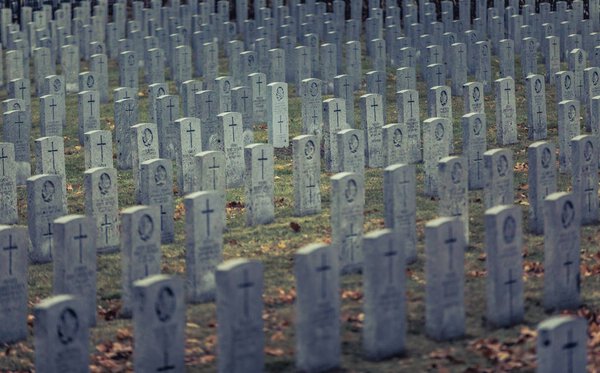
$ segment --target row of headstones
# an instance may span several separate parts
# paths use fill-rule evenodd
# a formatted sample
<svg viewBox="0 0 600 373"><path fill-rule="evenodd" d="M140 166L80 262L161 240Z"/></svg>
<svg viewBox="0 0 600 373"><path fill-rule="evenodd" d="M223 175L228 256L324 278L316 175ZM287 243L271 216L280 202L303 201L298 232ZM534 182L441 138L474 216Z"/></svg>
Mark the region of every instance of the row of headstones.
<svg viewBox="0 0 600 373"><path fill-rule="evenodd" d="M339 367L341 363L340 301L339 266L335 250L323 244L311 244L297 251L294 262L297 295L296 304L296 366L303 371L314 372ZM220 372L264 370L263 291L263 271L261 262L237 259L218 265L215 275L217 308L218 364ZM395 236L390 230L380 230L365 236L366 253L363 274L365 291L364 308L365 317L362 342L365 356L370 359L384 359L406 352L406 332L405 265L402 250L395 250ZM185 317L184 285L178 277L155 275L134 282L132 302L135 346L133 358L135 371L165 370L184 371ZM459 337L465 334L464 279L462 264L466 242L461 238L462 224L456 219L440 218L427 223L426 230L427 265L430 270L426 287L426 333L433 340L446 340ZM69 295L59 295L41 302L34 310L35 322L34 329L36 370L47 372L63 371L65 367L87 370L89 359L88 343L90 326L85 308L80 299ZM538 372L585 371L587 358L587 325L584 319L568 316L555 316L539 324L537 346ZM521 276L512 277L509 269L509 279L505 282L490 271L488 310L492 324L509 325L523 321L523 286ZM518 267L510 259L520 258L519 250L520 236L518 207L503 206L485 215L491 245L500 242L502 249L516 255L498 257L511 267ZM438 252L445 246L449 247L447 254ZM566 195L556 195L557 199L570 198Z"/></svg>

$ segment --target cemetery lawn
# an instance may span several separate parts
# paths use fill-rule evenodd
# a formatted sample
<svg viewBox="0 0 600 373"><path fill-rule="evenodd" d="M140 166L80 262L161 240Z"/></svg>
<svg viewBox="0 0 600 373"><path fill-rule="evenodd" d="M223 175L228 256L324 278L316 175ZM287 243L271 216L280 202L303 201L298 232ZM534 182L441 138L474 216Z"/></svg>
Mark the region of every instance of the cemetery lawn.
<svg viewBox="0 0 600 373"><path fill-rule="evenodd" d="M467 333L461 340L438 343L427 338L424 333L425 287L423 232L425 223L437 216L437 202L423 195L423 168L417 165L417 208L418 260L407 268L408 327L406 356L370 363L361 354L362 306L362 283L360 274L342 277L342 370L351 372L446 371L474 372L504 370L532 371L535 363L535 329L537 324L548 316L541 306L543 279L543 237L530 235L524 228L525 320L523 324L506 329L490 330L485 324L486 286L482 191L469 191L470 245L465 254ZM266 340L266 371L295 371L293 253L304 245L319 241L330 242L330 174L321 174L322 212L316 216L293 217L292 152L289 148L275 151L275 194L276 218L273 224L249 228L245 226L244 189L227 190L227 231L224 236L224 259L243 257L263 261L265 270L264 313ZM132 321L119 318L121 283L121 258L117 253L98 256L98 326L92 329L90 345L92 371L132 371ZM600 304L599 228L595 226L582 228L582 307L578 312L590 320L590 365L600 366L600 320L597 314ZM187 306L186 363L189 371L216 371L216 309L214 303ZM83 214L83 183L84 161L83 150L77 141L77 96L70 93L67 97L67 128L65 132L65 146L69 214ZM527 228L527 146L532 143L527 138L525 88L517 78L517 112L520 142L511 147L515 161L515 202L521 206ZM181 195L175 190L176 242L163 246L162 273L185 275L184 210ZM366 169L365 232L383 228L382 169ZM30 316L30 336L26 342L0 346L0 371L26 371L33 368L32 317ZM30 309L42 299L52 294L52 264L29 266L29 289ZM134 205L131 171L118 171L119 204L121 209ZM299 135L301 128L300 100L290 85L290 137ZM488 92L486 102L488 150L495 148L495 96ZM547 85L549 140L557 144L556 105L554 88ZM453 97L455 151L460 154L462 147L460 118L463 113L463 97ZM387 110L388 123L396 121L395 96L395 71L388 70ZM113 101L101 107L102 129L114 129ZM27 223L25 187L19 187L20 225ZM33 117L32 141L39 136L38 99L32 99ZM114 60L109 63L111 92L117 85L118 68ZM140 94L140 123L148 120L146 94ZM255 126L255 141L267 142L266 124ZM426 119L426 90L420 81L421 120ZM570 190L570 179L560 174L558 190ZM516 76L521 76L520 64L516 63ZM356 123L360 123L360 112L355 110ZM494 72L498 71L497 60L493 60ZM356 98L365 93L363 85ZM170 92L177 92L171 81ZM370 68L365 60L364 73ZM87 71L84 62L81 71Z"/></svg>

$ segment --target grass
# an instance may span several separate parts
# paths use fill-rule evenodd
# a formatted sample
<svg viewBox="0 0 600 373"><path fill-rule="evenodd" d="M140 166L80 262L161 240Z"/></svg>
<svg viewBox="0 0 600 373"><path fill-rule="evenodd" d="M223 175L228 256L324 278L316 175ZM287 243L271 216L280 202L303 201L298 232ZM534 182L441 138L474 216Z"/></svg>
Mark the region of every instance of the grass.
<svg viewBox="0 0 600 373"><path fill-rule="evenodd" d="M463 339L447 342L434 342L424 335L424 223L437 216L437 201L423 195L423 166L417 165L417 208L418 260L407 268L408 328L406 355L379 362L366 361L361 354L362 283L360 274L342 277L342 371L372 372L423 371L478 371L500 369L532 370L534 339L528 331L548 316L541 306L542 276L534 270L525 270L525 322L511 328L492 330L485 327L485 265L482 191L469 191L470 246L465 253L467 333ZM264 263L265 293L266 371L294 371L294 281L292 270L294 252L307 243L330 240L330 174L321 173L322 213L301 218L293 216L292 160L290 148L275 151L275 188L276 220L268 226L245 227L244 209L233 203L227 209L227 231L224 237L224 259L241 257L259 259ZM91 331L90 350L95 371L132 370L131 321L114 317L120 298L120 257L117 253L99 256L97 292L100 316L98 326ZM216 314L214 303L187 306L186 363L189 371L214 371L216 367ZM69 213L83 213L83 150L77 142L77 96L70 93L67 97L67 128L64 132ZM382 169L365 169L365 232L383 228ZM0 371L27 371L33 368L32 333L26 341L11 345L0 345ZM177 214L175 244L163 245L162 272L184 276L185 264L183 215ZM52 264L30 266L29 287L30 307L52 294ZM516 164L526 163L527 133L527 111L523 79L517 79L517 118L520 142L511 146ZM526 268L538 268L543 259L543 237L530 235L525 228L524 253ZM599 239L597 226L582 227L582 265L592 265ZM583 277L582 293L584 305L593 312L598 309L600 284L597 276ZM118 171L119 203L121 208L134 205L131 171ZM527 227L526 168L515 168L515 200L523 207L524 227ZM290 86L290 137L299 135L301 128L300 100L294 88ZM495 148L495 104L493 92L485 97L488 149ZM548 118L548 139L557 144L556 103L554 88L547 86ZM455 154L462 152L460 116L464 113L462 96L453 98ZM387 122L395 122L395 70L388 69ZM114 129L113 106L109 103L101 106L102 129ZM39 135L39 100L32 99L33 120L32 141ZM20 224L26 224L26 197L24 187L19 187ZM244 202L244 190L240 188L227 191L227 202ZM421 120L426 119L426 87L419 81ZM117 87L118 68L114 60L109 62L110 89ZM140 123L148 120L147 98L140 93ZM264 124L255 127L255 142L267 142L267 133ZM569 190L570 181L568 175L559 175L559 190ZM357 101L354 112L349 113L360 123ZM181 212L182 195L175 195L175 201ZM498 63L494 58L492 66L497 79ZM292 221L300 226L299 233L290 228ZM221 60L221 74L225 74L226 61ZM371 67L365 58L363 73ZM517 61L516 76L521 77L520 65ZM365 93L363 85L355 97ZM81 71L87 70L87 63L82 63ZM170 81L170 92L177 92ZM539 72L545 69L540 63Z"/></svg>

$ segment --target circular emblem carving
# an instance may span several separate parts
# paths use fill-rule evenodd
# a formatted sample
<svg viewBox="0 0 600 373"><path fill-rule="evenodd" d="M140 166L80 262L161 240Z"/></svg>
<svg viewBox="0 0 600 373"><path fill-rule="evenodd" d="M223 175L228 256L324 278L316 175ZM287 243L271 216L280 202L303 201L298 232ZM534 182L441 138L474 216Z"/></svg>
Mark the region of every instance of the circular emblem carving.
<svg viewBox="0 0 600 373"><path fill-rule="evenodd" d="M477 136L479 136L481 132L482 128L482 122L480 118L478 117L476 117L474 121L473 128L473 133Z"/></svg>
<svg viewBox="0 0 600 373"><path fill-rule="evenodd" d="M145 129L144 130L142 136L142 141L144 146L147 147L151 146L153 142L153 133L151 129L147 128Z"/></svg>
<svg viewBox="0 0 600 373"><path fill-rule="evenodd" d="M355 153L358 151L359 145L359 139L357 135L356 134L352 134L350 138L348 143L349 149L352 152L350 153Z"/></svg>
<svg viewBox="0 0 600 373"><path fill-rule="evenodd" d="M131 53L128 57L128 62L129 66L133 66L135 63L135 56L132 54Z"/></svg>
<svg viewBox="0 0 600 373"><path fill-rule="evenodd" d="M97 44L96 47L96 54L103 54L103 48L101 44Z"/></svg>
<svg viewBox="0 0 600 373"><path fill-rule="evenodd" d="M162 165L159 165L156 169L155 171L154 178L156 185L160 186L165 184L167 179L167 172L166 168Z"/></svg>
<svg viewBox="0 0 600 373"><path fill-rule="evenodd" d="M439 141L443 139L445 130L444 129L444 125L440 122L438 122L436 126L435 133L434 131L435 138Z"/></svg>
<svg viewBox="0 0 600 373"><path fill-rule="evenodd" d="M583 63L583 53L580 51L579 50L578 57L578 63L581 64Z"/></svg>
<svg viewBox="0 0 600 373"><path fill-rule="evenodd" d="M403 134L400 128L396 128L394 131L393 136L393 145L396 147L401 147L403 138Z"/></svg>
<svg viewBox="0 0 600 373"><path fill-rule="evenodd" d="M550 149L547 147L545 148L544 148L542 152L541 163L543 168L547 169L550 165L551 160L552 156Z"/></svg>
<svg viewBox="0 0 600 373"><path fill-rule="evenodd" d="M53 85L55 92L56 92L60 91L61 87L61 83L60 79L55 79L53 83Z"/></svg>
<svg viewBox="0 0 600 373"><path fill-rule="evenodd" d="M487 57L488 53L488 46L487 44L483 44L482 49L482 55L485 57Z"/></svg>
<svg viewBox="0 0 600 373"><path fill-rule="evenodd" d="M440 94L440 104L445 107L448 101L448 95L446 91L444 89Z"/></svg>
<svg viewBox="0 0 600 373"><path fill-rule="evenodd" d="M277 87L276 92L276 97L277 101L282 101L284 97L284 91L283 87Z"/></svg>
<svg viewBox="0 0 600 373"><path fill-rule="evenodd" d="M586 162L590 162L592 158L593 152L593 145L591 141L586 141L584 149L584 157L586 161Z"/></svg>
<svg viewBox="0 0 600 373"><path fill-rule="evenodd" d="M215 134L214 134L210 136L209 141L209 149L212 150L222 150L221 147L222 142L219 136Z"/></svg>
<svg viewBox="0 0 600 373"><path fill-rule="evenodd" d="M313 159L315 151L315 145L313 141L311 140L309 140L305 143L304 152L306 159L310 160Z"/></svg>
<svg viewBox="0 0 600 373"><path fill-rule="evenodd" d="M570 89L571 87L571 79L570 75L566 75L564 81L564 85L565 89Z"/></svg>
<svg viewBox="0 0 600 373"><path fill-rule="evenodd" d="M42 191L41 192L43 201L47 202L48 203L52 201L55 193L55 187L53 183L49 180L48 180L46 181L45 181L42 187Z"/></svg>
<svg viewBox="0 0 600 373"><path fill-rule="evenodd" d="M357 190L357 185L355 180L353 179L349 179L351 180L348 180L346 189L344 193L347 202L352 203L356 197L358 191Z"/></svg>
<svg viewBox="0 0 600 373"><path fill-rule="evenodd" d="M230 92L231 84L229 80L225 80L223 86L223 93L227 94L228 93Z"/></svg>
<svg viewBox="0 0 600 373"><path fill-rule="evenodd" d="M312 81L310 85L310 94L312 97L316 97L318 93L319 89L317 82L313 81Z"/></svg>
<svg viewBox="0 0 600 373"><path fill-rule="evenodd" d="M86 80L86 84L88 88L92 88L94 86L95 82L94 76L92 75L88 75Z"/></svg>
<svg viewBox="0 0 600 373"><path fill-rule="evenodd" d="M108 173L105 173L101 174L100 179L98 185L99 190L102 195L106 195L110 190L112 185L112 182L109 174Z"/></svg>
<svg viewBox="0 0 600 373"><path fill-rule="evenodd" d="M574 105L570 105L568 111L568 117L571 122L575 120L576 114L576 109Z"/></svg>
<svg viewBox="0 0 600 373"><path fill-rule="evenodd" d="M539 94L541 92L542 86L541 79L536 79L534 83L534 88L535 92Z"/></svg>
<svg viewBox="0 0 600 373"><path fill-rule="evenodd" d="M497 171L500 177L501 176L502 177L506 175L508 170L508 160L506 156L505 155L501 155L498 160L497 167Z"/></svg>
<svg viewBox="0 0 600 373"><path fill-rule="evenodd" d="M159 97L166 94L165 89L163 87L159 87L158 90L157 97Z"/></svg>
<svg viewBox="0 0 600 373"><path fill-rule="evenodd" d="M461 182L463 170L462 169L462 165L458 162L453 163L453 168L451 173L451 177L452 181L454 184L458 184Z"/></svg>
<svg viewBox="0 0 600 373"><path fill-rule="evenodd" d="M516 232L516 223L515 219L511 216L507 216L503 224L503 235L505 243L509 244L513 242L515 238Z"/></svg>
<svg viewBox="0 0 600 373"><path fill-rule="evenodd" d="M139 236L142 241L146 241L151 238L154 230L154 226L153 221L151 216L147 214L144 214L140 219L140 220L138 224L138 232Z"/></svg>
<svg viewBox="0 0 600 373"><path fill-rule="evenodd" d="M253 54L249 54L247 60L249 68L250 66L251 68L254 64L255 60L255 58Z"/></svg>
<svg viewBox="0 0 600 373"><path fill-rule="evenodd" d="M170 320L175 311L176 306L176 302L175 295L172 289L168 286L164 286L158 293L155 305L155 312L160 322L166 322Z"/></svg>
<svg viewBox="0 0 600 373"><path fill-rule="evenodd" d="M597 85L600 79L600 76L597 71L593 71L592 75L592 79L593 85Z"/></svg>
<svg viewBox="0 0 600 373"><path fill-rule="evenodd" d="M71 308L65 308L61 313L58 320L57 327L57 335L60 342L64 345L66 345L73 342L79 330L79 322L78 317L75 311Z"/></svg>
<svg viewBox="0 0 600 373"><path fill-rule="evenodd" d="M481 94L479 87L475 86L472 93L472 97L474 101L475 102L479 102Z"/></svg>
<svg viewBox="0 0 600 373"><path fill-rule="evenodd" d="M21 110L21 105L17 102L16 101L13 105L13 110Z"/></svg>
<svg viewBox="0 0 600 373"><path fill-rule="evenodd" d="M563 206L561 216L561 221L563 228L568 228L572 223L574 219L574 215L575 213L573 205L571 201L566 201Z"/></svg>

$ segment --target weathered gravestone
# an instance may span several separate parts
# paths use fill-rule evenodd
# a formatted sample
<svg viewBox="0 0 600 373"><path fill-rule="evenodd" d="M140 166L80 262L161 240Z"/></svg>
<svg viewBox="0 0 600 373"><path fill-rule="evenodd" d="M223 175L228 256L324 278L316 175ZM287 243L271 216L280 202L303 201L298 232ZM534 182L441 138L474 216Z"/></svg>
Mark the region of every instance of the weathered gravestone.
<svg viewBox="0 0 600 373"><path fill-rule="evenodd" d="M348 75L339 75L334 78L334 97L344 100L345 104L345 107L349 109L348 112L349 113L346 117L347 122L350 127L354 127L355 120L354 109L354 89L352 81L352 77Z"/></svg>
<svg viewBox="0 0 600 373"><path fill-rule="evenodd" d="M62 136L65 123L65 106L64 99L57 95L48 94L40 97L40 133L42 137L51 136Z"/></svg>
<svg viewBox="0 0 600 373"><path fill-rule="evenodd" d="M89 327L87 323L87 317L81 300L70 295L58 295L44 300L34 307L34 336L35 368L36 372L49 373L56 373L69 371L76 372L89 372Z"/></svg>
<svg viewBox="0 0 600 373"><path fill-rule="evenodd" d="M195 155L195 172L194 191L206 191L215 190L219 192L224 201L226 196L225 192L226 190L225 172L226 164L224 151L203 151Z"/></svg>
<svg viewBox="0 0 600 373"><path fill-rule="evenodd" d="M100 129L100 105L98 91L83 91L78 94L78 108L79 118L78 135L80 144L84 144L84 134L87 132Z"/></svg>
<svg viewBox="0 0 600 373"><path fill-rule="evenodd" d="M156 99L160 97L165 95L169 95L169 87L167 83L153 83L148 85L147 93L148 95L148 105L149 121L153 122L157 122L157 114L156 112L157 108Z"/></svg>
<svg viewBox="0 0 600 373"><path fill-rule="evenodd" d="M53 294L70 294L79 298L82 304L81 320L89 320L86 324L92 327L96 325L96 294L97 262L96 243L97 235L94 218L81 215L68 215L54 220L54 245L56 249L53 254Z"/></svg>
<svg viewBox="0 0 600 373"><path fill-rule="evenodd" d="M117 172L115 168L100 168L87 169L84 173L84 182L85 198L84 202L86 215L93 217L96 228L96 248L99 253L104 253L117 251L119 246L119 217Z"/></svg>
<svg viewBox="0 0 600 373"><path fill-rule="evenodd" d="M220 133L217 137L221 138L226 160L226 177L227 187L233 188L243 185L244 179L244 163L243 126L241 113L236 112L227 112L217 115L220 128Z"/></svg>
<svg viewBox="0 0 600 373"><path fill-rule="evenodd" d="M465 115L472 113L485 113L485 107L483 83L479 82L468 82L463 87L463 91L464 111Z"/></svg>
<svg viewBox="0 0 600 373"><path fill-rule="evenodd" d="M571 193L557 192L546 197L544 204L544 270L543 305L546 310L563 309L576 309L580 303L580 218L581 214L577 207L575 196Z"/></svg>
<svg viewBox="0 0 600 373"><path fill-rule="evenodd" d="M18 220L17 199L17 181L15 155L15 146L11 143L0 143L0 224L17 224Z"/></svg>
<svg viewBox="0 0 600 373"><path fill-rule="evenodd" d="M27 235L26 227L0 225L0 258L2 258L0 268L0 288L2 291L2 301L0 304L0 322L2 322L2 328L0 331L0 341L3 343L10 343L26 339L28 335L27 319L28 315L28 255L29 239Z"/></svg>
<svg viewBox="0 0 600 373"><path fill-rule="evenodd" d="M161 243L166 244L174 242L174 219L173 186L172 163L170 160L156 158L141 163L140 180L140 199L142 204L159 206L160 210L160 219Z"/></svg>
<svg viewBox="0 0 600 373"><path fill-rule="evenodd" d="M311 215L321 212L320 173L321 164L320 159L319 144L315 135L302 135L292 138L293 160L294 209L294 214L298 216Z"/></svg>
<svg viewBox="0 0 600 373"><path fill-rule="evenodd" d="M155 99L155 122L156 122L159 134L158 138L159 142L159 153L162 158L174 160L175 158L175 145L176 129L173 122L180 117L180 103L179 96L173 95L163 95Z"/></svg>
<svg viewBox="0 0 600 373"><path fill-rule="evenodd" d="M384 116L382 95L376 94L367 94L360 97L361 117L362 127L364 135L364 155L366 167L375 168L383 166L382 145L382 128L384 121Z"/></svg>
<svg viewBox="0 0 600 373"><path fill-rule="evenodd" d="M323 117L324 121L323 132L323 150L326 170L329 172L337 172L339 169L337 134L341 130L349 128L348 124L346 121L346 111L344 99L333 98L323 101L323 107L324 113Z"/></svg>
<svg viewBox="0 0 600 373"><path fill-rule="evenodd" d="M447 340L461 337L465 332L464 281L464 253L466 246L462 224L460 220L455 218L442 217L429 221L425 227L425 249L426 261L425 265L426 281L426 303L425 326L427 335L434 340Z"/></svg>
<svg viewBox="0 0 600 373"><path fill-rule="evenodd" d="M516 106L514 81L512 77L508 77L504 78L498 79L495 82L496 87L495 91L496 97L496 109L497 143L500 145L509 145L517 142Z"/></svg>
<svg viewBox="0 0 600 373"><path fill-rule="evenodd" d="M565 100L558 103L558 126L559 148L559 170L562 174L571 171L572 159L571 139L580 135L580 105L578 100Z"/></svg>
<svg viewBox="0 0 600 373"><path fill-rule="evenodd" d="M569 100L575 100L575 89L574 76L573 72L569 71L560 71L555 74L556 98L558 102Z"/></svg>
<svg viewBox="0 0 600 373"><path fill-rule="evenodd" d="M97 167L106 167L113 168L113 145L111 132L107 130L96 130L94 131L86 132L84 135L84 157L86 170Z"/></svg>
<svg viewBox="0 0 600 373"><path fill-rule="evenodd" d="M494 149L484 152L484 205L486 209L499 205L512 204L514 200L514 176L512 151L509 149Z"/></svg>
<svg viewBox="0 0 600 373"><path fill-rule="evenodd" d="M406 133L408 146L407 153L407 163L416 163L423 160L421 149L421 125L420 120L419 97L417 90L408 89L406 90L402 90L397 93L397 97L396 104L398 112L398 123L406 125Z"/></svg>
<svg viewBox="0 0 600 373"><path fill-rule="evenodd" d="M485 237L487 278L486 282L487 296L487 309L486 313L487 321L490 325L498 327L507 327L522 322L524 315L524 291L522 257L522 214L520 206L510 205L500 205L485 211Z"/></svg>
<svg viewBox="0 0 600 373"><path fill-rule="evenodd" d="M572 189L574 197L576 201L576 208L580 213L581 225L587 225L596 223L599 219L598 194L598 149L599 145L597 137L590 135L582 135L571 138L572 160L571 166L572 178Z"/></svg>
<svg viewBox="0 0 600 373"><path fill-rule="evenodd" d="M321 87L322 82L318 79L310 78L302 81L301 113L302 117L302 133L308 135L316 135L319 140L322 135L321 130L323 123L323 105Z"/></svg>
<svg viewBox="0 0 600 373"><path fill-rule="evenodd" d="M253 120L252 91L248 86L241 86L231 89L231 99L232 100L231 111L241 113L242 118L244 146L251 144L254 138L253 131Z"/></svg>
<svg viewBox="0 0 600 373"><path fill-rule="evenodd" d="M29 234L31 242L30 260L34 263L42 263L52 261L53 241L53 220L66 214L66 208L64 203L62 178L58 175L43 174L33 176L27 179L27 190L28 222Z"/></svg>
<svg viewBox="0 0 600 373"><path fill-rule="evenodd" d="M130 317L132 313L133 301L133 282L161 272L160 224L160 210L158 206L135 206L124 209L121 214L121 231L120 240L122 271L121 279L122 293L121 297L122 301L121 316Z"/></svg>
<svg viewBox="0 0 600 373"><path fill-rule="evenodd" d="M486 118L484 113L473 112L462 116L463 142L463 154L466 156L468 169L469 190L483 189L484 185L484 173L483 154L487 151L486 135L487 131L486 126Z"/></svg>
<svg viewBox="0 0 600 373"><path fill-rule="evenodd" d="M219 341L217 354L218 358L218 372L223 373L229 373L258 372L264 370L264 350L265 338L263 330L263 265L257 260L233 259L219 265L215 274L217 290L217 332Z"/></svg>
<svg viewBox="0 0 600 373"><path fill-rule="evenodd" d="M243 176L245 182L246 204L246 225L251 226L271 223L274 219L275 215L274 206L274 168L273 147L269 144L252 144L244 147L245 169Z"/></svg>
<svg viewBox="0 0 600 373"><path fill-rule="evenodd" d="M451 123L448 119L436 117L427 119L423 123L423 157L425 173L425 194L429 196L436 196L438 192L438 171L437 169L439 160L449 155L449 133L452 129Z"/></svg>
<svg viewBox="0 0 600 373"><path fill-rule="evenodd" d="M267 96L267 90L266 86L267 82L266 75L263 73L252 73L247 76L247 85L251 88L252 92L252 96L253 116L254 123L259 123L267 121ZM286 90L286 98L287 96L287 88Z"/></svg>
<svg viewBox="0 0 600 373"><path fill-rule="evenodd" d="M526 77L526 94L528 106L528 139L533 140L541 140L547 138L547 116L546 105L545 82L542 75L533 74Z"/></svg>
<svg viewBox="0 0 600 373"><path fill-rule="evenodd" d="M468 197L468 170L465 157L451 156L442 158L438 163L438 193L439 197L438 212L438 216L455 217L461 221L463 228L465 241L468 245L469 239L469 220Z"/></svg>
<svg viewBox="0 0 600 373"><path fill-rule="evenodd" d="M31 167L30 163L31 159L29 138L31 130L31 121L27 120L27 115L25 111L19 110L11 110L3 114L3 137L4 141L14 144L15 154L15 162L17 182L18 185L24 185L27 179L31 174Z"/></svg>
<svg viewBox="0 0 600 373"><path fill-rule="evenodd" d="M176 131L176 135L174 139L177 171L177 184L181 195L184 195L194 190L194 184L195 174L194 176L195 161L194 156L202 150L201 145L201 124L199 119L194 117L188 117L175 120L174 124Z"/></svg>
<svg viewBox="0 0 600 373"><path fill-rule="evenodd" d="M345 129L340 131L336 134L337 140L338 152L339 172L353 172L361 174L364 174L365 160L365 143L363 134L360 130L354 129Z"/></svg>
<svg viewBox="0 0 600 373"><path fill-rule="evenodd" d="M202 149L207 150L223 150L223 140L220 134L221 133L217 117L218 114L216 100L217 100L215 91L210 90L206 90L195 93L195 102L196 112L194 116L200 119L202 126L202 132L201 136L202 140Z"/></svg>
<svg viewBox="0 0 600 373"><path fill-rule="evenodd" d="M362 245L363 226L364 220L364 182L362 174L343 172L331 177L332 202L331 207L331 225L332 245L335 249L339 257L340 271L344 273L359 272L362 267L363 258Z"/></svg>
<svg viewBox="0 0 600 373"><path fill-rule="evenodd" d="M294 258L294 272L297 295L295 310L296 338L296 366L299 371L316 372L332 369L340 365L341 352L340 311L341 305L339 293L340 287L340 280L339 276L340 268L339 261L335 250L324 244L310 244L297 251Z"/></svg>
<svg viewBox="0 0 600 373"><path fill-rule="evenodd" d="M132 127L138 124L139 110L138 112L139 102L134 98L129 98L118 100L115 98L115 140L117 147L117 167L121 170L133 169L134 178L135 180L136 169L132 165L132 156L136 146L135 139L132 135Z"/></svg>
<svg viewBox="0 0 600 373"><path fill-rule="evenodd" d="M184 200L186 212L186 261L187 283L187 299L194 303L214 300L215 294L215 272L217 265L221 262L223 246L223 234L225 218L225 203L219 191L213 190L211 191L197 192L187 195Z"/></svg>
<svg viewBox="0 0 600 373"><path fill-rule="evenodd" d="M408 159L407 152L409 147L408 143L408 139L406 135L407 131L407 126L403 123L391 123L382 127L382 139L383 167L387 167L394 164L401 163L406 163Z"/></svg>
<svg viewBox="0 0 600 373"><path fill-rule="evenodd" d="M287 148L289 144L289 127L288 88L287 83L271 83L267 85L267 122L269 139L269 143L275 148Z"/></svg>
<svg viewBox="0 0 600 373"><path fill-rule="evenodd" d="M178 276L154 275L135 282L133 287L134 291L133 324L135 345L133 353L133 362L135 371L144 372L167 372L182 373L186 371L184 362L185 354L185 301L183 281Z"/></svg>
<svg viewBox="0 0 600 373"><path fill-rule="evenodd" d="M405 261L405 252L398 244L397 236L390 229L385 229L372 232L365 235L363 240L364 260L363 272L364 290L364 307L363 348L368 358L377 360L393 356L404 352L406 344L407 321L406 306Z"/></svg>
<svg viewBox="0 0 600 373"><path fill-rule="evenodd" d="M528 147L528 179L529 191L528 195L529 205L529 228L535 234L541 234L544 230L544 201L547 196L557 191L557 172L556 165L555 144L547 142L540 141L532 144Z"/></svg>
<svg viewBox="0 0 600 373"><path fill-rule="evenodd" d="M131 127L131 151L132 173L134 184L136 201L140 202L140 179L141 164L146 161L154 159L159 157L158 133L157 128L155 123L141 123Z"/></svg>
<svg viewBox="0 0 600 373"><path fill-rule="evenodd" d="M554 316L539 323L537 329L537 345L536 349L537 359L536 373L585 372L587 369L587 346L588 342L587 321L583 318L570 315Z"/></svg>

